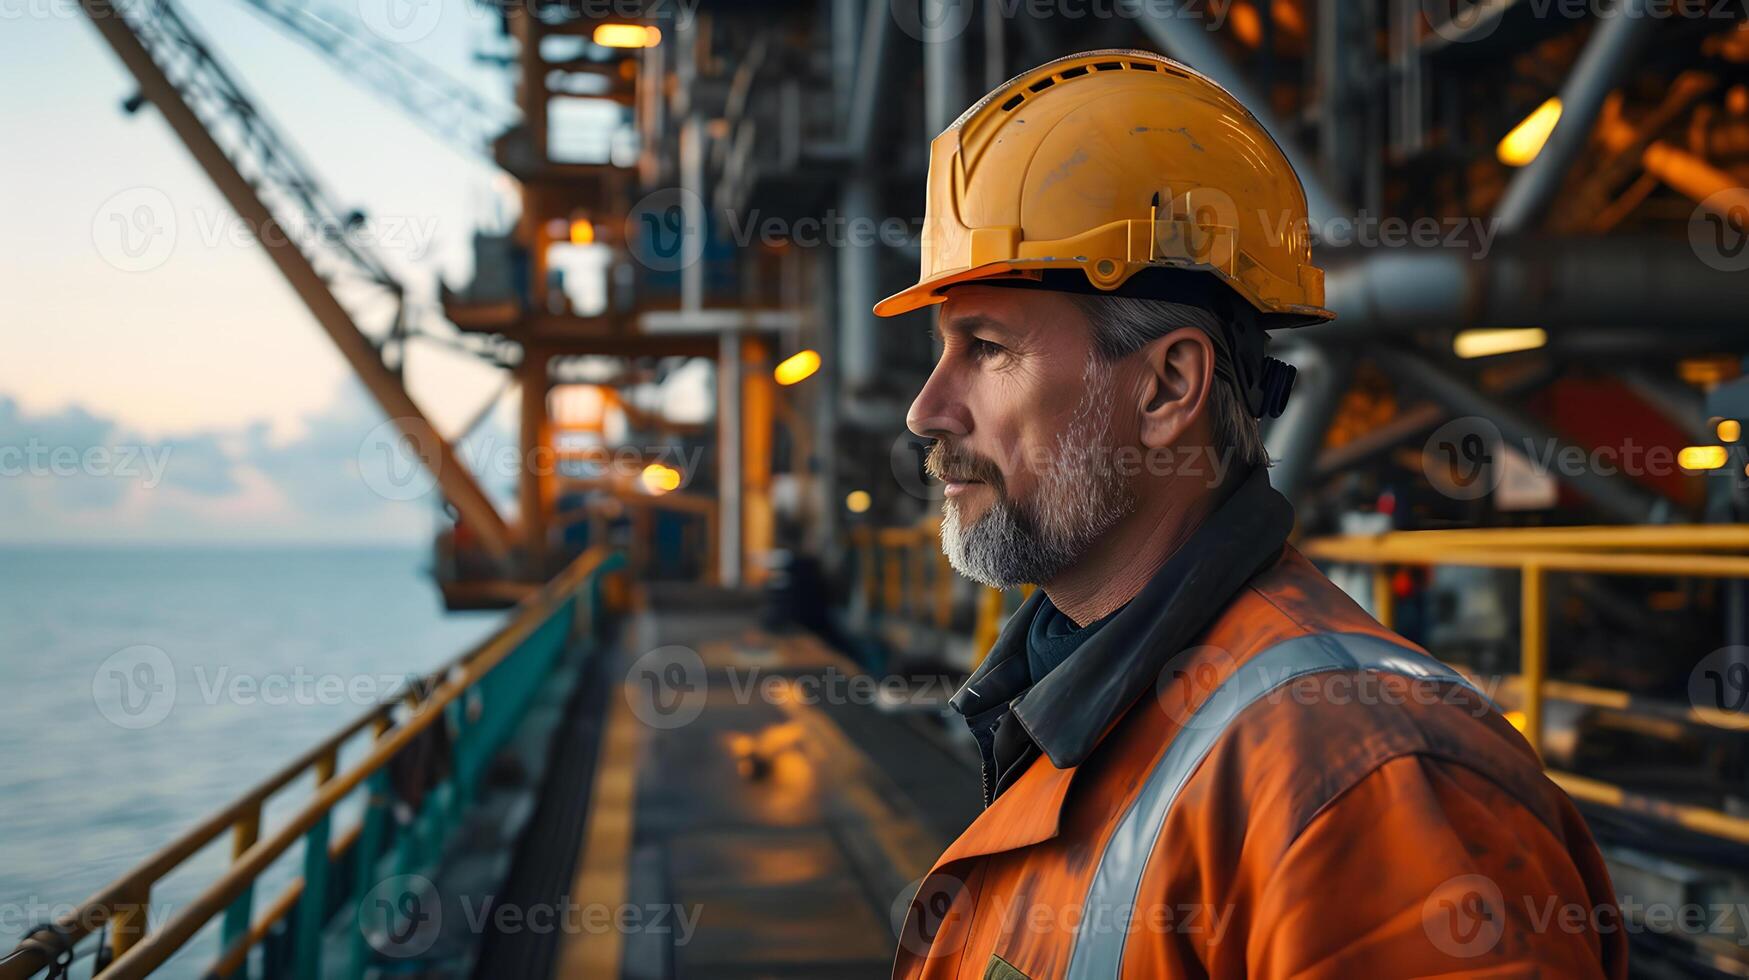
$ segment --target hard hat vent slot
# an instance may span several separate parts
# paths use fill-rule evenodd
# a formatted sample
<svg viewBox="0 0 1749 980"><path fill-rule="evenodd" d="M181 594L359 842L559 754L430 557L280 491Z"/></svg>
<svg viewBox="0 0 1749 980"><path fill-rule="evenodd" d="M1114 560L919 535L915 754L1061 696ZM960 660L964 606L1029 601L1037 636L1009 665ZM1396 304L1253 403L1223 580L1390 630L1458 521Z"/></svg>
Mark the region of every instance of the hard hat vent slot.
<svg viewBox="0 0 1749 980"><path fill-rule="evenodd" d="M1075 66L1063 70L1060 74L1063 79L1082 76L1088 73L1088 68L1085 66Z"/></svg>
<svg viewBox="0 0 1749 980"><path fill-rule="evenodd" d="M1161 67L1155 64L1147 62L1132 62L1128 65L1133 69L1151 71L1161 71Z"/></svg>
<svg viewBox="0 0 1749 980"><path fill-rule="evenodd" d="M1000 108L1004 111L1010 111L1020 104L1025 98L1024 94L1017 93L1009 99L1002 103Z"/></svg>
<svg viewBox="0 0 1749 980"><path fill-rule="evenodd" d="M1046 76L1033 83L1028 87L1030 91L1037 92L1041 91L1055 84L1056 79L1050 76Z"/></svg>
<svg viewBox="0 0 1749 980"><path fill-rule="evenodd" d="M1106 62L1099 63L1094 66L1098 71L1122 70L1124 66L1118 62Z"/></svg>

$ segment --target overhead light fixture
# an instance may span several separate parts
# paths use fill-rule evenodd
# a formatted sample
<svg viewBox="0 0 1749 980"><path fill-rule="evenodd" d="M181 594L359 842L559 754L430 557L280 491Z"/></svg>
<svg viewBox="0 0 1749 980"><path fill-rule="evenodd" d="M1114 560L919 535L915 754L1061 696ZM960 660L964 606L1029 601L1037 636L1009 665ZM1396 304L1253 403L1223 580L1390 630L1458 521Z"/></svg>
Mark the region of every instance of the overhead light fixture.
<svg viewBox="0 0 1749 980"><path fill-rule="evenodd" d="M588 218L578 218L570 222L569 229L569 239L572 244L581 245L593 244L596 239L596 232L593 224Z"/></svg>
<svg viewBox="0 0 1749 980"><path fill-rule="evenodd" d="M1722 442L1735 442L1740 440L1742 435L1742 426L1740 420L1730 419L1719 419L1716 424L1715 431L1717 438Z"/></svg>
<svg viewBox="0 0 1749 980"><path fill-rule="evenodd" d="M1460 331L1455 337L1453 343L1454 353L1461 358L1478 358L1541 348L1547 344L1547 332L1541 328L1480 328Z"/></svg>
<svg viewBox="0 0 1749 980"><path fill-rule="evenodd" d="M868 491L859 489L851 491L845 498L845 507L852 513L859 514L867 512L872 505L872 497Z"/></svg>
<svg viewBox="0 0 1749 980"><path fill-rule="evenodd" d="M596 27L592 36L594 43L603 47L628 49L655 47L661 40L661 31L654 27L631 24L603 24Z"/></svg>
<svg viewBox="0 0 1749 980"><path fill-rule="evenodd" d="M655 495L660 495L675 490L681 485L682 479L680 472L676 469L659 463L652 463L645 467L641 475L642 483L649 492Z"/></svg>
<svg viewBox="0 0 1749 980"><path fill-rule="evenodd" d="M1509 132L1498 144L1497 155L1500 162L1509 166L1522 167L1533 161L1540 152L1559 120L1562 112L1562 104L1560 98L1550 98L1530 114Z"/></svg>
<svg viewBox="0 0 1749 980"><path fill-rule="evenodd" d="M817 351L810 349L804 349L787 358L777 365L774 370L774 378L778 384L787 386L795 384L815 374L821 365L821 357Z"/></svg>
<svg viewBox="0 0 1749 980"><path fill-rule="evenodd" d="M1694 471L1709 471L1723 468L1728 461L1728 452L1724 446L1689 446L1680 450L1677 457L1678 465L1685 470Z"/></svg>

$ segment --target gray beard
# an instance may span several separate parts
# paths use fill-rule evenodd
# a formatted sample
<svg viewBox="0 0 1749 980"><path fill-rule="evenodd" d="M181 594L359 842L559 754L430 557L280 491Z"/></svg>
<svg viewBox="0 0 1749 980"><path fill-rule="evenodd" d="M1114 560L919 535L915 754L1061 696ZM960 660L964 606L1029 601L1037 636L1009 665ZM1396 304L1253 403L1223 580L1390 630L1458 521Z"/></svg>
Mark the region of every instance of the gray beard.
<svg viewBox="0 0 1749 980"><path fill-rule="evenodd" d="M1065 431L1060 434L1047 469L1041 475L1032 500L1024 503L1001 497L976 522L966 525L958 499L945 499L940 541L952 567L959 573L986 586L1005 590L1024 583L1047 583L1080 560L1095 540L1133 510L1135 500L1129 487L1110 464L1112 458L1107 441L1113 396L1112 385L1100 375L1096 361L1090 359L1083 379L1085 393Z"/></svg>

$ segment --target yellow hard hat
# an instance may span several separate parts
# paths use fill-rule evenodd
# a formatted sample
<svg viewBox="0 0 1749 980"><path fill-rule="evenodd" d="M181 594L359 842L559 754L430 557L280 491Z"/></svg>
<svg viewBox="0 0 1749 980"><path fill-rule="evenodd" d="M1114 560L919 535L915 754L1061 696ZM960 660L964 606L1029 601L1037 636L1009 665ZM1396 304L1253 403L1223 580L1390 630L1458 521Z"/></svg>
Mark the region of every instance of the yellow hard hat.
<svg viewBox="0 0 1749 980"><path fill-rule="evenodd" d="M877 316L894 316L943 300L942 288L975 280L1044 278L1048 270L1079 269L1094 289L1115 292L1140 271L1163 268L1212 274L1256 310L1265 329L1325 321L1323 272L1311 263L1306 196L1297 176L1277 144L1251 113L1216 82L1174 60L1143 50L1099 50L1057 59L1018 76L975 103L931 143L920 281L874 305Z"/></svg>

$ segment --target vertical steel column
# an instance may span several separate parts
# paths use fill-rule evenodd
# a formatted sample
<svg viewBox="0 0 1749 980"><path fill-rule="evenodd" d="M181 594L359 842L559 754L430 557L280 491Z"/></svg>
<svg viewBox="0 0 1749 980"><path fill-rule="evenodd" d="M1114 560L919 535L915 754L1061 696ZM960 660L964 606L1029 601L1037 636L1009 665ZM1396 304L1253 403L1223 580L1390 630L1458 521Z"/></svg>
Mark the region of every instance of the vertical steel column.
<svg viewBox="0 0 1749 980"><path fill-rule="evenodd" d="M924 72L925 76L925 118L928 138L932 139L949 125L966 107L963 71L963 28L955 29L953 8L965 0L922 0Z"/></svg>
<svg viewBox="0 0 1749 980"><path fill-rule="evenodd" d="M834 99L839 119L848 119L855 87L856 63L864 4L861 0L831 0L829 27L832 47L832 69L834 89Z"/></svg>
<svg viewBox="0 0 1749 980"><path fill-rule="evenodd" d="M776 396L767 343L759 336L745 336L739 346L742 369L741 467L742 471L742 551L751 561L742 562L750 585L762 584L767 576L767 564L761 560L768 557L775 544L775 523L771 495L774 403Z"/></svg>
<svg viewBox="0 0 1749 980"><path fill-rule="evenodd" d="M1422 0L1393 0L1389 12L1389 50L1393 77L1392 96L1392 110L1393 130L1391 144L1401 155L1418 154L1424 148L1425 136L1423 65L1420 33L1423 11Z"/></svg>
<svg viewBox="0 0 1749 980"><path fill-rule="evenodd" d="M984 20L984 85L986 90L994 90L1008 78L1005 26L1006 22L1002 3L998 0L983 0Z"/></svg>
<svg viewBox="0 0 1749 980"><path fill-rule="evenodd" d="M742 559L743 401L741 334L736 330L726 330L720 335L717 374L718 450L718 566L719 586L736 588L741 582Z"/></svg>
<svg viewBox="0 0 1749 980"><path fill-rule="evenodd" d="M852 397L866 393L875 387L880 375L879 336L872 308L876 300L878 243L851 239L840 244L836 250L838 278L838 312L843 342L837 353L837 369L843 392ZM858 175L845 180L840 207L847 227L859 227L874 219L874 192L871 178Z"/></svg>
<svg viewBox="0 0 1749 980"><path fill-rule="evenodd" d="M680 196L683 215L682 234L708 235L707 216L703 195L709 192L704 185L704 136L702 122L696 114L691 114L681 124L679 135L680 184L683 192ZM696 312L704 307L704 281L705 261L702 257L688 263L681 269L681 308L689 312Z"/></svg>
<svg viewBox="0 0 1749 980"><path fill-rule="evenodd" d="M544 581L547 576L547 513L551 499L550 488L553 464L548 407L550 353L531 346L525 348L523 362L518 369L520 388L519 505L526 577L534 581Z"/></svg>

